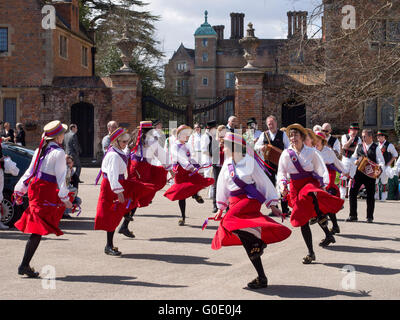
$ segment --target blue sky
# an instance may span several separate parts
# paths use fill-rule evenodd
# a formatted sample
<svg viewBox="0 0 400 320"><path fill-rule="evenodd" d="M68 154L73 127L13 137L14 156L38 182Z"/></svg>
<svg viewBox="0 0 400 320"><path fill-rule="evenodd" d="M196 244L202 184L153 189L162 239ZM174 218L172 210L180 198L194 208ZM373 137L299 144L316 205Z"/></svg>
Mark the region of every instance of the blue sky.
<svg viewBox="0 0 400 320"><path fill-rule="evenodd" d="M244 22L246 27L249 22L253 23L255 30L255 35L260 38L266 39L287 38L287 11L309 11L310 14L313 9L321 3L321 0L203 0L199 1L191 0L148 0L144 1L150 4L144 8L153 14L161 16L161 21L156 23L157 32L156 37L161 43L161 49L165 52L167 61L179 46L181 42L188 48L194 48L194 39L193 35L195 31L204 21L204 11L208 10L208 20L211 25L225 25L225 38L230 38L230 12L240 12L245 14Z"/></svg>

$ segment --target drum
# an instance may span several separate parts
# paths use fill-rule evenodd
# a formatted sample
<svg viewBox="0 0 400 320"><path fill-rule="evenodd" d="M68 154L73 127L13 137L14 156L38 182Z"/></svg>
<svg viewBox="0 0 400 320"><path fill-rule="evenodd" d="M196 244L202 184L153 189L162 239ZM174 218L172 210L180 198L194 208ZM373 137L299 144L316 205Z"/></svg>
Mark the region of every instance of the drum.
<svg viewBox="0 0 400 320"><path fill-rule="evenodd" d="M282 152L282 150L270 144L265 145L267 146L265 151L264 153L264 157L265 161L267 161L277 166L278 166L280 157Z"/></svg>
<svg viewBox="0 0 400 320"><path fill-rule="evenodd" d="M377 164L370 160L366 157L363 157L358 167L358 170L369 177L375 179L379 178L382 172L378 164Z"/></svg>

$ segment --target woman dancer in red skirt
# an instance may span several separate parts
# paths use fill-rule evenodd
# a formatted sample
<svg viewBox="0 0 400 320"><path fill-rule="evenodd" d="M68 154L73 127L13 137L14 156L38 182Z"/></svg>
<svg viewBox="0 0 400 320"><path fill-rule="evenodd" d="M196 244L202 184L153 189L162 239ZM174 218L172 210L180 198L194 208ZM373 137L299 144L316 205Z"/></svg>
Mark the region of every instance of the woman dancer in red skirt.
<svg viewBox="0 0 400 320"><path fill-rule="evenodd" d="M97 207L94 230L103 230L107 232L107 243L105 249L106 254L114 256L118 256L122 253L113 245L113 238L115 230L124 215L128 212L130 203L134 203L136 201L134 197L135 192L134 185L125 179L124 175L127 169L128 158L123 150L125 149L129 141L130 137L124 128L118 128L110 135L111 143L109 148L103 159L101 167L101 172L103 176Z"/></svg>
<svg viewBox="0 0 400 320"><path fill-rule="evenodd" d="M192 130L189 126L181 125L177 130L177 138L171 148L171 154L175 172L174 183L163 195L172 201L178 200L182 218L178 221L180 226L184 226L186 215L185 216L186 202L186 198L193 197L198 203L204 203L204 200L198 194L199 191L213 184L215 179L211 178L205 178L197 172L201 168L191 156L190 152L186 145Z"/></svg>
<svg viewBox="0 0 400 320"><path fill-rule="evenodd" d="M286 129L287 134L291 143L290 147L282 152L278 167L277 182L282 194L288 196L289 204L293 209L290 219L292 226L297 227L301 227L302 234L308 249L309 253L303 260L303 264L309 264L316 259L315 254L313 250L311 230L309 226L309 220L316 216L318 222L325 232L327 240L324 245L334 242L334 238L330 233L327 227L327 213L336 213L343 207L343 200L332 195L325 191L324 187L329 184L329 176L328 171L322 158L315 149L303 145L307 135L306 129L299 124L293 124ZM290 178L290 192L288 195L287 182Z"/></svg>
<svg viewBox="0 0 400 320"><path fill-rule="evenodd" d="M65 159L65 153L61 146L68 127L57 120L49 123L44 127L44 132L39 147L35 152L30 165L15 187L14 194L16 204L22 204L22 197L27 191L29 200L29 206L25 211L20 219L15 224L16 228L25 233L30 233L31 235L27 242L23 259L18 269L18 274L27 276L32 278L36 278L40 275L30 267L30 262L41 240L42 236L50 234L62 235L63 233L59 228L59 222L63 215L65 208L73 208L66 183L66 177L67 169Z"/></svg>
<svg viewBox="0 0 400 320"><path fill-rule="evenodd" d="M130 238L135 238L134 234L128 229L129 222L133 220L133 216L138 208L146 207L151 203L157 191L161 190L165 185L167 181L167 176L169 167L165 152L154 133L153 125L151 121L142 121L138 127L139 131L135 133L136 137L135 144L129 154L128 167L128 180L134 182L138 187L138 192L134 195L137 199L137 204L129 213L124 216L124 220L118 232Z"/></svg>
<svg viewBox="0 0 400 320"><path fill-rule="evenodd" d="M343 164L336 156L335 152L329 147L327 145L326 135L321 131L315 131L316 138L316 142L315 147L320 153L327 167L329 175L329 183L326 189L327 192L335 196L340 197L340 192L339 187L335 184L336 176L337 172L341 174L344 170ZM336 214L329 213L328 215L333 224L332 229L328 230L334 235L336 233L340 233L340 229L337 220ZM322 247L326 242L321 242Z"/></svg>
<svg viewBox="0 0 400 320"><path fill-rule="evenodd" d="M247 146L245 141L240 135L229 132L225 135L225 159L217 183L217 206L220 212L215 216L215 220L222 220L212 242L212 249L217 250L224 246L243 245L250 259L258 274L257 278L248 283L248 287L255 289L268 287L268 281L263 269L261 258L266 245L284 240L290 236L291 232L288 228L261 213L261 207L264 203L276 216L283 216L277 207L278 199L277 191L261 167L263 164L248 154L243 157L243 148ZM227 213L222 217L223 211L229 206Z"/></svg>

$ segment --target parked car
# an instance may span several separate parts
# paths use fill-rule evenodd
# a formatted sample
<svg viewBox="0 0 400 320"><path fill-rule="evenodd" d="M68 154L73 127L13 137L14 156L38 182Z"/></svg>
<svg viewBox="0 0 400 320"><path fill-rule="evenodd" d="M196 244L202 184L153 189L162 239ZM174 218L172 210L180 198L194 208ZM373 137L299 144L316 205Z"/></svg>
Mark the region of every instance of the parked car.
<svg viewBox="0 0 400 320"><path fill-rule="evenodd" d="M7 142L2 143L3 156L9 156L13 162L14 161L19 169L19 176L13 176L10 174L4 174L4 186L3 193L4 199L2 203L3 209L3 215L1 219L2 222L10 227L13 227L15 222L18 221L24 211L28 205L28 198L26 194L24 197L23 205L19 206L13 206L11 198L16 184L28 168L31 162L32 158L34 154L34 150L29 149L16 144Z"/></svg>

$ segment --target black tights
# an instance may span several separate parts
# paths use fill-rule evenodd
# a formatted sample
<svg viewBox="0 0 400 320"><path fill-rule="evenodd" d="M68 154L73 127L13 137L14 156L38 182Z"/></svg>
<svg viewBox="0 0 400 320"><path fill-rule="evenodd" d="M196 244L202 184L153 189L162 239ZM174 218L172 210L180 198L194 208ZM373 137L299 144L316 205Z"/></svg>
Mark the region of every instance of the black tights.
<svg viewBox="0 0 400 320"><path fill-rule="evenodd" d="M314 208L316 212L318 217L321 217L323 214L320 210L319 208L318 201L314 193L311 193L311 196L313 200ZM326 223L323 225L319 224L321 228L324 232L326 236L327 237L331 235L331 233L328 228L328 224Z"/></svg>
<svg viewBox="0 0 400 320"><path fill-rule="evenodd" d="M302 235L308 249L310 255L314 253L313 248L312 239L312 235L310 227L308 223L308 221L305 225L301 226L301 229Z"/></svg>
<svg viewBox="0 0 400 320"><path fill-rule="evenodd" d="M261 244L262 240L256 237L252 234L248 232L240 230L235 230L237 231L233 231L239 238L241 241L245 249L247 254L250 258L251 254L250 253L253 248L255 243ZM259 278L266 278L263 267L261 259L261 257L258 257L254 259L250 259L252 263L258 274Z"/></svg>
<svg viewBox="0 0 400 320"><path fill-rule="evenodd" d="M121 226L121 229L125 229L128 228L128 227L130 220L134 215L137 209L137 207L133 209L130 212L124 216L124 220Z"/></svg>
<svg viewBox="0 0 400 320"><path fill-rule="evenodd" d="M41 240L42 236L37 234L31 234L31 235L27 242L23 259L21 263L21 267L28 267L33 256L36 251Z"/></svg>
<svg viewBox="0 0 400 320"><path fill-rule="evenodd" d="M111 247L112 248L114 247L113 243L113 239L114 233L116 231L111 231L113 232L107 232L107 246Z"/></svg>
<svg viewBox="0 0 400 320"><path fill-rule="evenodd" d="M178 201L182 217L183 220L185 220L185 216L186 204L186 199L182 199L184 200L180 200Z"/></svg>

